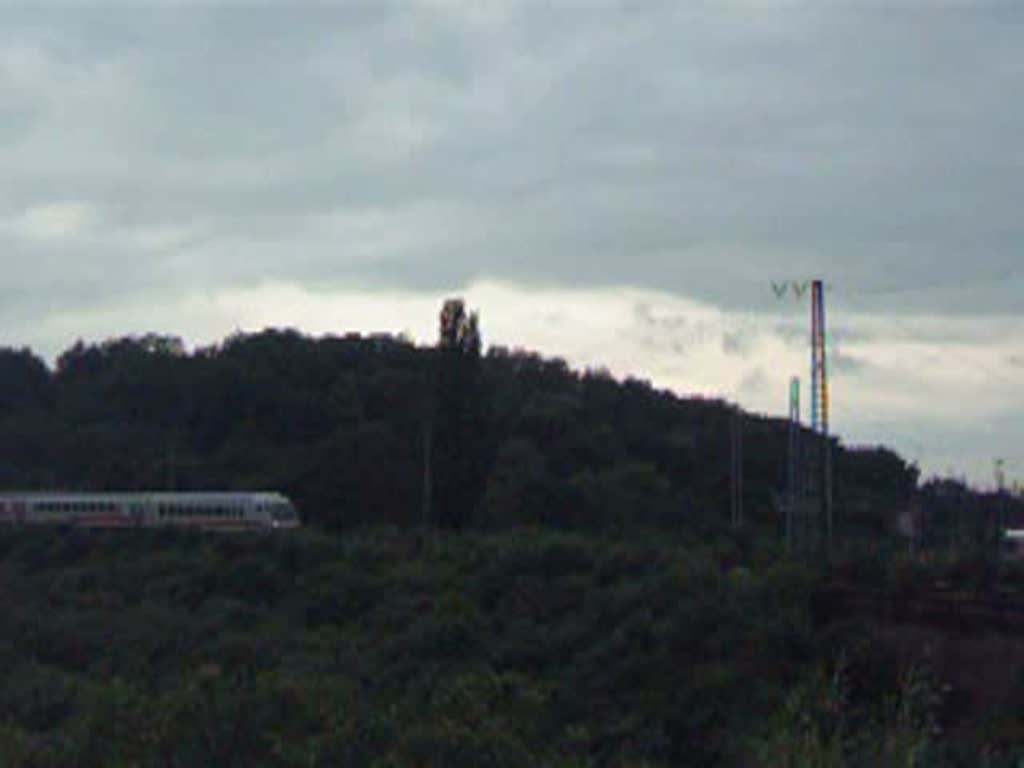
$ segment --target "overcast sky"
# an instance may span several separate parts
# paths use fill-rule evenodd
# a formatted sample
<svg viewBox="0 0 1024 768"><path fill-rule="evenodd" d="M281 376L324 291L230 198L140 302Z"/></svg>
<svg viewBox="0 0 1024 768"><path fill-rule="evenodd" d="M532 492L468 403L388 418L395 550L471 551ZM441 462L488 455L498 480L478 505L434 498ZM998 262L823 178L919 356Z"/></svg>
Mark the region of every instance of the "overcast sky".
<svg viewBox="0 0 1024 768"><path fill-rule="evenodd" d="M26 4L0 2L0 345L28 345L49 359L74 342L155 330L205 344L235 330L287 325L314 333L386 330L432 340L442 297L459 294L480 311L485 342L532 349L651 380L678 393L721 396L762 412L784 414L788 378L808 375L808 297L781 285L819 277L827 281L835 429L847 443L890 443L930 474L950 470L990 485L994 458L1005 457L1008 475L1024 480L1024 142L1024 5L1012 2L913 0L524 2L379 0L365 3L157 2L113 5L78 1Z"/></svg>

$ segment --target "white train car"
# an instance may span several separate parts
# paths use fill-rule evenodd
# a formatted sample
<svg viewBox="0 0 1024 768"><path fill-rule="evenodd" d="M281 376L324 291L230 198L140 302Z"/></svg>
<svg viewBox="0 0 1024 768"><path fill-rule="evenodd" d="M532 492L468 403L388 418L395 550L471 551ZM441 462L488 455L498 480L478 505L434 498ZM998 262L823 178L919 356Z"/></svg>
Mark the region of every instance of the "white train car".
<svg viewBox="0 0 1024 768"><path fill-rule="evenodd" d="M287 497L275 492L92 493L34 492L30 493L0 493L0 524L21 525L57 525L65 527L104 528L194 528L223 531L269 530L297 528L300 523L295 507Z"/></svg>

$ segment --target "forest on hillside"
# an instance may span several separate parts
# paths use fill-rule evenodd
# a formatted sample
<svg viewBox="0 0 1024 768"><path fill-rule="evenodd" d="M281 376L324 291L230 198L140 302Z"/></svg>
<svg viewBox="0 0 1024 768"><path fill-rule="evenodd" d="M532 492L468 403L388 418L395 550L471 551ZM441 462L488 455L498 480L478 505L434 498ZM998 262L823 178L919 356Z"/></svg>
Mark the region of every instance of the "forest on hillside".
<svg viewBox="0 0 1024 768"><path fill-rule="evenodd" d="M1019 499L985 495L951 478L920 481L918 468L888 448L833 445L838 546L833 558L785 558L782 543L789 424L778 418L742 413L744 527L730 528L731 443L737 408L726 401L684 396L522 351L481 347L478 320L459 303L447 303L436 345L421 346L387 335L310 337L289 329L237 335L189 352L179 338L151 334L72 346L50 367L30 350L0 349L0 488L92 490L277 489L296 500L306 527L285 536L218 536L189 531L1 530L0 535L0 659L0 764L35 768L224 765L523 766L935 766L1014 765L1024 741L1016 715L1024 698L1024 653L998 671L999 686L958 678L961 657L937 658L918 637L974 649L980 665L1003 642L996 627L969 641L955 622L931 628L908 625L899 610L943 587L957 600L1016 599L1024 590L1024 568L990 557L994 523L1020 514ZM891 532L908 509L927 521L914 553ZM851 610L841 601L849 594L870 595L875 608Z"/></svg>
<svg viewBox="0 0 1024 768"><path fill-rule="evenodd" d="M430 524L491 529L537 524L568 530L599 530L611 527L715 527L729 520L732 404L723 400L680 396L635 379L618 381L602 370L573 371L563 360L495 347L482 353L475 318L457 302L448 302L436 346L419 346L390 335L309 337L289 329L232 335L221 343L189 352L179 338L152 334L76 344L59 356L52 370L29 350L0 349L0 488L92 490L278 489L294 498L306 522L332 531L369 523L407 526ZM949 478L920 485L918 468L885 446L848 447L833 438L837 534L855 540L883 536L894 529L896 517L924 500L934 543L990 535L997 502ZM746 412L743 416L743 504L748 524L772 536L782 536L788 425L784 420ZM1020 514L1021 500L1009 499L1013 515ZM958 532L951 533L952 507L956 507Z"/></svg>
<svg viewBox="0 0 1024 768"><path fill-rule="evenodd" d="M274 488L293 496L307 522L333 530L372 522L409 526L444 520L456 502L464 508L462 524L488 528L540 523L564 529L597 529L612 526L708 526L728 519L731 405L723 401L681 397L638 380L617 381L603 371L572 371L564 361L494 347L480 356L472 378L452 383L444 346L420 347L390 336L311 338L290 330L231 336L218 345L187 353L179 339L152 335L76 345L60 355L53 370L28 350L0 350L0 488L97 490ZM917 487L917 468L886 448L854 449L836 446L838 516L857 531L883 532L892 515L907 505ZM787 425L781 420L748 413L743 420L745 509L751 523L777 532L781 524L780 498L785 490ZM469 495L454 503L446 480ZM434 488L427 500L425 468L428 459Z"/></svg>

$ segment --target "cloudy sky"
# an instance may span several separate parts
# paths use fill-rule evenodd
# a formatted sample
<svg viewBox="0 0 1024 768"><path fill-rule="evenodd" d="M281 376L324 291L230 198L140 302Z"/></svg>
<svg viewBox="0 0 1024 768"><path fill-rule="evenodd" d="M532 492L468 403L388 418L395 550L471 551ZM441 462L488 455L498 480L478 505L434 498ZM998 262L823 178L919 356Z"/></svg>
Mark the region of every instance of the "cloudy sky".
<svg viewBox="0 0 1024 768"><path fill-rule="evenodd" d="M73 342L154 330L206 344L238 329L289 326L315 333L384 330L432 340L442 297L459 294L480 311L485 341L564 357L578 366L604 366L686 394L720 395L759 412L783 414L789 376L808 376L808 301L794 286L816 277L826 280L835 429L847 443L890 443L930 474L953 470L990 485L994 458L1005 457L1008 476L1024 479L1024 98L1024 5L976 0L634 0L381 0L345 2L0 2L0 345L30 346L50 360Z"/></svg>

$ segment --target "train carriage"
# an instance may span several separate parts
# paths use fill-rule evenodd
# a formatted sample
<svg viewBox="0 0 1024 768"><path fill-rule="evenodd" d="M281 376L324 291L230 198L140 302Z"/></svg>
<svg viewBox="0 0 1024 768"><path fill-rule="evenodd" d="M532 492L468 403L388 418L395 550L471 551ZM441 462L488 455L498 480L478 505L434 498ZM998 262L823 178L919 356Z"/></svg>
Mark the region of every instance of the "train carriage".
<svg viewBox="0 0 1024 768"><path fill-rule="evenodd" d="M193 528L224 531L295 529L300 523L294 505L287 497L275 492L96 493L34 492L28 493L0 494L0 524L29 525L57 525L65 527L102 528L132 528L136 527Z"/></svg>

